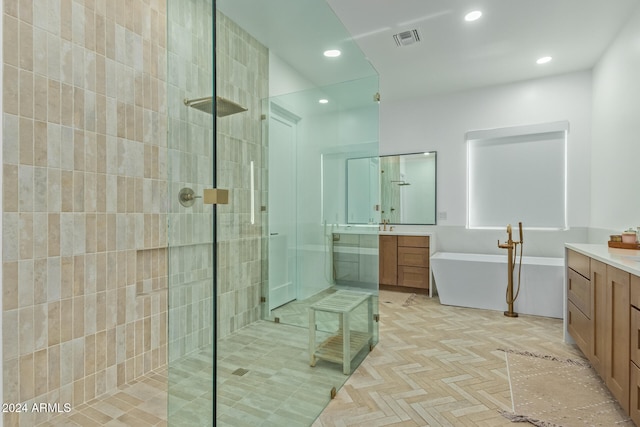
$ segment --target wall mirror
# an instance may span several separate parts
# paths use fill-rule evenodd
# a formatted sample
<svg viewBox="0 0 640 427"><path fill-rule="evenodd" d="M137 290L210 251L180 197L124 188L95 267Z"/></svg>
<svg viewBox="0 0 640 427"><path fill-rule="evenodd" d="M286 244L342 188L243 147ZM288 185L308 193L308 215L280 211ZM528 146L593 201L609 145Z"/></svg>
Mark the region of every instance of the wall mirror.
<svg viewBox="0 0 640 427"><path fill-rule="evenodd" d="M347 159L347 223L354 224L378 223L387 220L391 224L436 225L436 152L417 153L383 156L376 158L371 157Z"/></svg>

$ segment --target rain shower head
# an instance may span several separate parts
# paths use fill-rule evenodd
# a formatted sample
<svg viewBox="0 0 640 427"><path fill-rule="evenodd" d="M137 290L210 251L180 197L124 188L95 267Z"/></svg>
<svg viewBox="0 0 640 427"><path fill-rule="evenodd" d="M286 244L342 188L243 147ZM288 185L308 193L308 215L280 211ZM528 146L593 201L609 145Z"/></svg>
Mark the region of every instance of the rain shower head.
<svg viewBox="0 0 640 427"><path fill-rule="evenodd" d="M216 108L216 117L222 117L246 111L248 110L238 104L224 98L216 96L215 108ZM185 99L184 104L191 107L212 115L214 106L213 97L203 97L205 98L190 99Z"/></svg>

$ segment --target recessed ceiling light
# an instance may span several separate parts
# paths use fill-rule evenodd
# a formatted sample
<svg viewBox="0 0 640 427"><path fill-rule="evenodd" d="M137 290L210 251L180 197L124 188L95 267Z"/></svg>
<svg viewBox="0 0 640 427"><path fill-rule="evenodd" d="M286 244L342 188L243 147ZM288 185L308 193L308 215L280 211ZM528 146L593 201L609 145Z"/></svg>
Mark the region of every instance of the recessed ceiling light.
<svg viewBox="0 0 640 427"><path fill-rule="evenodd" d="M331 49L333 50L327 50L324 52L324 56L329 57L337 57L341 55L341 51L336 49Z"/></svg>
<svg viewBox="0 0 640 427"><path fill-rule="evenodd" d="M480 11L473 11L466 14L464 19L469 22L474 21L478 19L482 16L482 12Z"/></svg>
<svg viewBox="0 0 640 427"><path fill-rule="evenodd" d="M326 99L320 99L318 102L321 104L327 104L329 101Z"/></svg>
<svg viewBox="0 0 640 427"><path fill-rule="evenodd" d="M550 62L552 59L552 57L548 56L547 56L539 58L536 62L538 64L544 64Z"/></svg>

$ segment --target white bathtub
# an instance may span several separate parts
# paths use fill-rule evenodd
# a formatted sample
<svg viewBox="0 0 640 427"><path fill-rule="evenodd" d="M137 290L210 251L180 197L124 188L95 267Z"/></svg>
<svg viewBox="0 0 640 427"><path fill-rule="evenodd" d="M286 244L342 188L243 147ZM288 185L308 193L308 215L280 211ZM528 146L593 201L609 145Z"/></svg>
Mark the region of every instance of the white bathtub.
<svg viewBox="0 0 640 427"><path fill-rule="evenodd" d="M431 256L431 266L441 304L503 311L507 310L506 296L507 280L507 255L494 255L439 252ZM530 257L525 256L522 263L521 286L519 295L514 305L514 309L517 313L559 318L563 318L564 258ZM514 275L514 294L517 288L518 267L517 263Z"/></svg>

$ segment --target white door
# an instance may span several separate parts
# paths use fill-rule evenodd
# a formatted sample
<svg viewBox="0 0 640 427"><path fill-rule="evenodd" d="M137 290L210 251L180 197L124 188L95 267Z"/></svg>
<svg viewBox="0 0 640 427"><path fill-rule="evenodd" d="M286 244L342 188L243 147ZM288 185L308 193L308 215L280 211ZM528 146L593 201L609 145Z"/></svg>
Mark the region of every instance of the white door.
<svg viewBox="0 0 640 427"><path fill-rule="evenodd" d="M269 119L269 139L268 196L269 230L270 234L269 243L269 311L296 299L296 286L295 282L296 264L296 186L295 178L296 174L296 120L285 115L276 113L272 110Z"/></svg>

